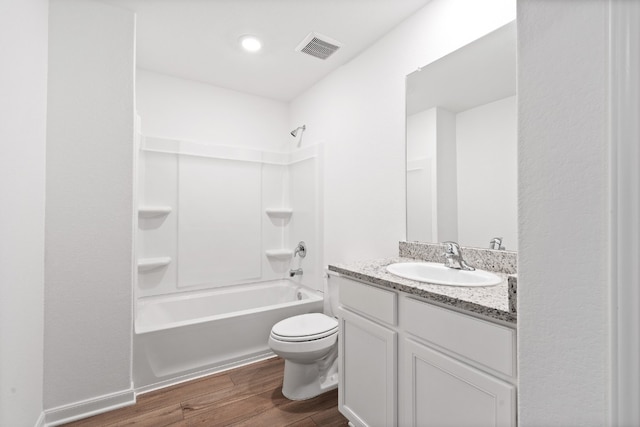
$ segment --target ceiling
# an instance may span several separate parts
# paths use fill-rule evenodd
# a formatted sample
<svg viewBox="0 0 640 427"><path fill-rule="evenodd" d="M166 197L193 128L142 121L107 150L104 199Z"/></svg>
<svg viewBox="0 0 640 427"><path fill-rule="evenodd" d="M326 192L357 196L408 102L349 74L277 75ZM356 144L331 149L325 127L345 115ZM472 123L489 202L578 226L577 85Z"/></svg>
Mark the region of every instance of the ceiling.
<svg viewBox="0 0 640 427"><path fill-rule="evenodd" d="M141 68L283 101L291 100L328 74L353 58L427 3L430 0L153 0L103 0L108 3L133 10L137 15L137 66ZM341 42L343 46L325 61L293 50L311 32L316 32ZM238 39L247 33L257 36L263 41L263 49L257 53L247 53L240 48Z"/></svg>

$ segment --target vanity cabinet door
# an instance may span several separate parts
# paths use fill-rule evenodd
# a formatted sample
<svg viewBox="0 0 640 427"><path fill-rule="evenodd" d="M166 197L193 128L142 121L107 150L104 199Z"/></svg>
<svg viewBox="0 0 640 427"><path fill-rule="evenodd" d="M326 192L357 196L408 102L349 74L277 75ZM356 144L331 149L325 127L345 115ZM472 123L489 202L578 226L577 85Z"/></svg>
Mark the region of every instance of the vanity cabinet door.
<svg viewBox="0 0 640 427"><path fill-rule="evenodd" d="M515 402L516 391L514 385L505 382L410 339L403 339L403 363L401 368L403 395L408 397L403 403L404 417L411 426L422 427L466 427L494 426L503 427L516 425Z"/></svg>
<svg viewBox="0 0 640 427"><path fill-rule="evenodd" d="M340 325L339 346L340 363L339 368L339 410L356 426L396 426L396 375L397 333L381 325L366 319L340 307L339 312Z"/></svg>

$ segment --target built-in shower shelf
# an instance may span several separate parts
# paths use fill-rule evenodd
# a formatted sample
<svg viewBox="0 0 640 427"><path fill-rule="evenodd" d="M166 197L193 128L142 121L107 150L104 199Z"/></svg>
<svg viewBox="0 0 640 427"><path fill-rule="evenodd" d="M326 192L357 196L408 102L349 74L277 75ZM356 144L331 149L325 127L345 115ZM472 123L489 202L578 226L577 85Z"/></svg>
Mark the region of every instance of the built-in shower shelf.
<svg viewBox="0 0 640 427"><path fill-rule="evenodd" d="M172 206L142 206L138 210L139 217L144 218L149 218L163 216L167 215L172 212Z"/></svg>
<svg viewBox="0 0 640 427"><path fill-rule="evenodd" d="M293 251L289 249L271 249L265 251L266 256L273 259L280 260L286 260L290 259L293 255Z"/></svg>
<svg viewBox="0 0 640 427"><path fill-rule="evenodd" d="M143 258L139 259L137 264L139 272L143 272L152 270L166 266L170 264L172 260L171 257L156 257L154 258Z"/></svg>
<svg viewBox="0 0 640 427"><path fill-rule="evenodd" d="M287 219L291 217L293 210L290 208L268 208L264 211L266 211L267 215L273 218Z"/></svg>

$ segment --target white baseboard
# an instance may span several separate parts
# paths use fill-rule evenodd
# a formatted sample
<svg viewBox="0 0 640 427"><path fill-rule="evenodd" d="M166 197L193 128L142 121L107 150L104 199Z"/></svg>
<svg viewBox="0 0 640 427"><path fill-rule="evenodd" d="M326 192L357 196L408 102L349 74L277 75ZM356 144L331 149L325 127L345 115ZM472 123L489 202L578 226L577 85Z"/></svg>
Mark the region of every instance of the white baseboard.
<svg viewBox="0 0 640 427"><path fill-rule="evenodd" d="M117 392L82 401L45 410L44 413L44 426L48 427L52 427L67 423L127 406L135 404L136 400L135 392L132 385L130 389Z"/></svg>
<svg viewBox="0 0 640 427"><path fill-rule="evenodd" d="M34 427L45 427L45 413L41 411L40 415L35 424Z"/></svg>

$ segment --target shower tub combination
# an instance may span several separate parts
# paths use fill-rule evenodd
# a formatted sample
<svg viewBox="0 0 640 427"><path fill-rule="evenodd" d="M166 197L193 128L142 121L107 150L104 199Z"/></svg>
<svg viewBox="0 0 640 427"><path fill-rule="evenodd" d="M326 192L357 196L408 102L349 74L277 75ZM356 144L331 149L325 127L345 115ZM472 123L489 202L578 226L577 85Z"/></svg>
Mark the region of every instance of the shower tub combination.
<svg viewBox="0 0 640 427"><path fill-rule="evenodd" d="M136 310L134 346L134 385L138 393L148 391L262 359L273 355L267 343L272 326L279 321L291 316L313 312L322 312L323 304L322 294L296 284L288 280L278 280L192 292L176 295L149 297L138 299Z"/></svg>

